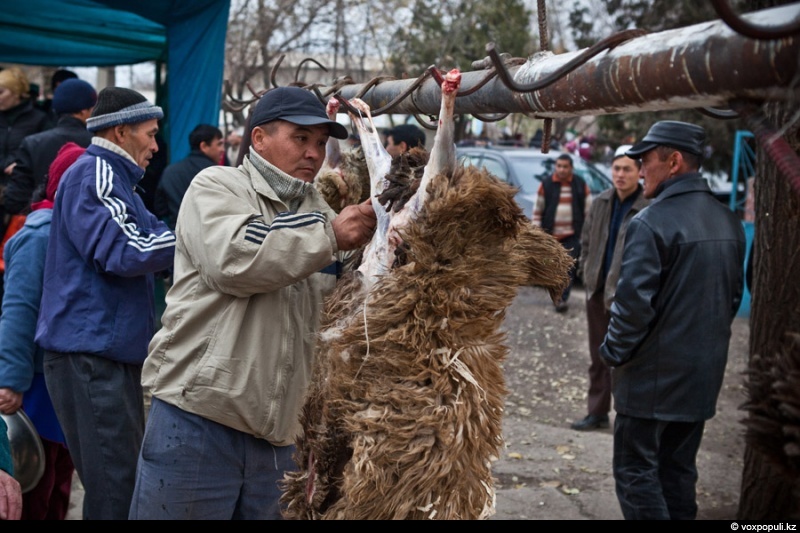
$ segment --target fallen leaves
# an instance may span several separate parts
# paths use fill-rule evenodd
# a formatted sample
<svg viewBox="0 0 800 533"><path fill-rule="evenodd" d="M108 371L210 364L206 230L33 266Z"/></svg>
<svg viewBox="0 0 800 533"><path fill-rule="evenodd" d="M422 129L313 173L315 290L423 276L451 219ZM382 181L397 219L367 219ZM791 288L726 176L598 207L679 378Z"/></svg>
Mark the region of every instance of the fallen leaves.
<svg viewBox="0 0 800 533"><path fill-rule="evenodd" d="M575 495L580 493L580 489L568 486L561 481L557 480L547 480L539 483L539 487L544 488L550 488L559 489L563 493L567 495Z"/></svg>

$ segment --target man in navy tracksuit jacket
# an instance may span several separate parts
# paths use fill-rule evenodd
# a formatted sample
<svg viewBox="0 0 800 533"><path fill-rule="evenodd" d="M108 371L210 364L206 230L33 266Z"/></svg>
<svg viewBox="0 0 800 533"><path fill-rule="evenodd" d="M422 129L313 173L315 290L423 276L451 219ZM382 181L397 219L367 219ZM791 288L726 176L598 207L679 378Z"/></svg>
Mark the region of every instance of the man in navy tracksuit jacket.
<svg viewBox="0 0 800 533"><path fill-rule="evenodd" d="M112 87L102 90L86 128L96 134L89 148L63 175L56 194L45 266L43 293L35 341L45 350L44 370L46 383L77 471L85 490L83 519L127 519L133 489L136 464L144 429L144 419L141 368L155 329L154 274L173 266L175 235L146 208L134 189L157 147L155 137L163 112L134 90Z"/></svg>

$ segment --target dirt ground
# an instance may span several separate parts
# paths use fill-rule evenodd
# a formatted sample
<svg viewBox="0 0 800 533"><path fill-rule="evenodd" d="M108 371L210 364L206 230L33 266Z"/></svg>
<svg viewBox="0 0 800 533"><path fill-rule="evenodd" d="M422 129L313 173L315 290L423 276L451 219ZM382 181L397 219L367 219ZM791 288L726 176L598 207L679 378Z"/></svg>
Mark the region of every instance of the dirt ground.
<svg viewBox="0 0 800 533"><path fill-rule="evenodd" d="M493 519L622 519L615 493L611 466L613 443L612 429L584 432L571 430L568 425L585 415L589 360L585 316L585 292L580 288L573 290L569 311L563 315L556 313L545 292L534 288L523 288L509 310L505 325L511 351L504 365L508 389L504 426L505 450L493 467L497 480L497 512ZM707 423L698 458L698 519L731 520L735 518L739 498L744 447L741 404L745 401L742 373L747 365L749 338L749 318L736 317L734 324L725 379L718 403L717 415Z"/></svg>
<svg viewBox="0 0 800 533"><path fill-rule="evenodd" d="M589 362L584 304L585 294L580 286L573 290L568 313L556 314L546 293L541 289L523 288L508 311L505 326L510 353L504 365L508 390L504 426L505 447L493 467L496 479L496 512L492 520L607 520L622 519L615 493L611 467L613 438L611 429L583 432L571 430L568 425L586 414L587 373ZM749 341L749 320L740 316L734 323L727 369L716 417L708 422L698 458L698 520L735 520L740 488L744 446L741 405L744 401L743 372L746 367ZM83 492L77 478L68 519L79 519Z"/></svg>

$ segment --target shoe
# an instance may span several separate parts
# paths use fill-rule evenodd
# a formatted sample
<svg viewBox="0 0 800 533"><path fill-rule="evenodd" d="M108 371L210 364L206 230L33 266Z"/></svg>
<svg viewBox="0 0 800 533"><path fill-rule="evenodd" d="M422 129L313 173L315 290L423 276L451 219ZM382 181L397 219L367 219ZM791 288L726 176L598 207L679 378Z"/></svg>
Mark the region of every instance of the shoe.
<svg viewBox="0 0 800 533"><path fill-rule="evenodd" d="M595 415L589 415L584 418L575 422L571 425L571 429L581 431L597 429L604 429L609 427L609 417L606 415L601 416Z"/></svg>
<svg viewBox="0 0 800 533"><path fill-rule="evenodd" d="M555 305L555 311L559 313L564 313L568 311L569 307L568 303L563 301Z"/></svg>

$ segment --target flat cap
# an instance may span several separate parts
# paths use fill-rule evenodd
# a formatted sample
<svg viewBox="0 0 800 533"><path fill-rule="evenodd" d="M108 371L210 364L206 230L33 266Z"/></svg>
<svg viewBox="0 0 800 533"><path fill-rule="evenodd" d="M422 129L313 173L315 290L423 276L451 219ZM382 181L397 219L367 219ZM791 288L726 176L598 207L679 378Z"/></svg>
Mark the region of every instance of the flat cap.
<svg viewBox="0 0 800 533"><path fill-rule="evenodd" d="M634 159L639 159L645 153L659 146L667 146L699 156L703 156L706 137L704 128L694 124L676 121L661 121L653 124L643 139L627 151L626 155Z"/></svg>

